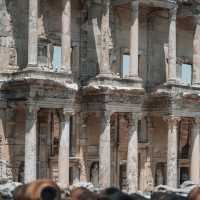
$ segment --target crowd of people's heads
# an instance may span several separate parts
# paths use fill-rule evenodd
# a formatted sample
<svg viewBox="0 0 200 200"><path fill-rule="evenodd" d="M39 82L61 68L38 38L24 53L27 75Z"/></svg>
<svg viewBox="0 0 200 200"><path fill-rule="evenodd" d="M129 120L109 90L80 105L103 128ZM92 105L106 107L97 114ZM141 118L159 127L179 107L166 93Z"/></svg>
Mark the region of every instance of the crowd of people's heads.
<svg viewBox="0 0 200 200"><path fill-rule="evenodd" d="M188 200L200 200L200 187L196 187L189 193L188 198Z"/></svg>
<svg viewBox="0 0 200 200"><path fill-rule="evenodd" d="M40 180L32 183L27 184L17 187L14 193L14 200L61 200L61 191L57 184L50 180ZM69 194L65 198L65 200L145 200L146 198L137 194L128 194L118 189L119 188L112 187L102 190L98 192L92 192L86 188L82 187L78 187L73 189L72 189ZM182 198L173 193L169 194L161 194L161 197L154 195L152 195L152 200L162 199L163 200L177 200L181 199L194 200L200 200L200 187L195 187L189 194L187 198Z"/></svg>

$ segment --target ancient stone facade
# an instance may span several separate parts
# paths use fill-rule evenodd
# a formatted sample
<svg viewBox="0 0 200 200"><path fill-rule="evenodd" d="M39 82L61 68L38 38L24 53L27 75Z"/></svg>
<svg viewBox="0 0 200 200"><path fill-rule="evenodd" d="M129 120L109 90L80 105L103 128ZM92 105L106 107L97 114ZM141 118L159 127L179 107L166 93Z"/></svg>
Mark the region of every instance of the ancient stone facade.
<svg viewBox="0 0 200 200"><path fill-rule="evenodd" d="M0 0L0 133L0 179L13 179L14 181L27 182L40 178L51 178L58 182L62 187L66 187L76 181L91 181L97 187L117 186L130 192L139 190L146 191L151 191L155 185L166 184L175 187L184 181L190 179L199 184L200 178L200 162L199 158L200 126L200 30L199 24L200 8L199 1L185 0L65 0ZM61 52L59 59L61 65L55 68L54 61L57 47ZM191 80L186 83L183 78L190 72L184 72L184 65L190 66ZM124 70L124 55L129 58L129 63Z"/></svg>

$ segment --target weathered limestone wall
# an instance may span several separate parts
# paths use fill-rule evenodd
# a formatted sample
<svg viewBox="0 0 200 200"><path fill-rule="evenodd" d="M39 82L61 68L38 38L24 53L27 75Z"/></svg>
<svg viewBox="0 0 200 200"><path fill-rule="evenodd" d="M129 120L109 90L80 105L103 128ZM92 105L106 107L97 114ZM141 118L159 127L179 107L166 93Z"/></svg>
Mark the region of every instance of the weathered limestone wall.
<svg viewBox="0 0 200 200"><path fill-rule="evenodd" d="M159 13L156 17L154 16L149 19L148 38L149 43L148 50L149 59L148 72L148 81L151 86L160 84L165 82L167 74L166 73L165 58L164 49L164 45L169 43L168 42L169 24L168 15L166 11ZM183 20L177 20L177 63L192 63L192 51L191 51L193 43L193 32L191 26L192 22L190 18L186 18ZM177 75L179 75L178 72Z"/></svg>
<svg viewBox="0 0 200 200"><path fill-rule="evenodd" d="M153 176L154 184L156 183L155 176L156 178L156 165L159 163L164 163L164 165L166 164L167 160L167 126L165 122L164 122L162 118L155 117L153 120L154 131L152 135L152 157L151 168L153 172ZM166 174L163 175L166 176ZM164 173L166 173L165 171Z"/></svg>
<svg viewBox="0 0 200 200"><path fill-rule="evenodd" d="M87 133L86 132L87 136L87 178L90 182L91 176L91 169L93 162L94 162L98 161L99 157L99 146L100 128L100 117L98 114L92 113L94 114L89 114L87 120L87 129L86 127ZM98 177L98 174L97 175Z"/></svg>
<svg viewBox="0 0 200 200"><path fill-rule="evenodd" d="M1 0L0 3L0 17L1 21L0 34L0 64L1 62L0 70L3 71L7 70L6 68L10 67L14 67L17 65L21 66L25 66L27 63L27 34L28 7L28 1L24 0L8 0L10 1L5 0ZM16 15L20 13L20 17Z"/></svg>
<svg viewBox="0 0 200 200"><path fill-rule="evenodd" d="M28 35L28 1L24 0L0 0L0 16L1 20L0 35L0 64L1 62L0 70L4 71L12 69L17 66L24 67L27 65L27 59L28 53L27 49L28 41L27 39ZM62 12L61 1L49 1L45 0L43 1L39 1L38 28L38 38L47 39L54 45L61 46L61 16ZM80 37L80 3L76 0L72 2L72 52L76 54L76 55L72 61L74 75L76 79L79 74L79 59ZM20 18L18 15L20 12Z"/></svg>
<svg viewBox="0 0 200 200"><path fill-rule="evenodd" d="M117 59L113 61L112 66L113 72L121 74L120 73L120 68L122 65L122 54L125 53L130 53L130 36L129 38L130 32L130 12L128 7L126 6L121 6L123 7L118 7L114 8L113 14L114 16L114 24L113 31L114 43L115 43L113 52L114 55L113 58ZM144 17L141 10L139 18L139 73L142 78L145 78L145 73L144 69L147 69L146 64L147 66L146 60L147 40L147 19L145 15Z"/></svg>
<svg viewBox="0 0 200 200"><path fill-rule="evenodd" d="M0 146L1 151L0 160L7 162L9 172L8 175L11 178L15 181L23 181L24 159L24 131L25 129L24 124L25 116L23 110L18 110L15 112L16 111L12 109L8 109L1 112L1 128L0 126L1 140Z"/></svg>

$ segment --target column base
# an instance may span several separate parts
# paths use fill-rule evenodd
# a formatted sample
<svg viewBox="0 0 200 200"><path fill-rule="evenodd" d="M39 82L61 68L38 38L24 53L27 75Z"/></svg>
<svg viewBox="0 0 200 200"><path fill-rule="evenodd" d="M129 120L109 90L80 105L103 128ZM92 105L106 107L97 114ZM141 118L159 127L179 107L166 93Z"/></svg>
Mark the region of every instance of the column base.
<svg viewBox="0 0 200 200"><path fill-rule="evenodd" d="M120 77L116 75L111 73L100 73L95 77L98 78L118 78Z"/></svg>
<svg viewBox="0 0 200 200"><path fill-rule="evenodd" d="M36 64L28 64L26 68L23 69L23 71L30 71L28 70L35 71L41 71L41 68Z"/></svg>
<svg viewBox="0 0 200 200"><path fill-rule="evenodd" d="M136 82L143 82L142 78L141 78L138 76L129 76L128 79L129 79Z"/></svg>
<svg viewBox="0 0 200 200"><path fill-rule="evenodd" d="M12 73L17 72L19 70L19 66L13 66L9 65L5 70L5 72Z"/></svg>
<svg viewBox="0 0 200 200"><path fill-rule="evenodd" d="M171 79L167 80L167 82L163 85L181 85L181 81L180 81L176 79Z"/></svg>
<svg viewBox="0 0 200 200"><path fill-rule="evenodd" d="M73 75L72 74L72 72L70 71L68 71L61 69L57 71L60 73L67 74L69 76Z"/></svg>
<svg viewBox="0 0 200 200"><path fill-rule="evenodd" d="M200 82L196 82L198 83L194 83L193 82L192 87L196 88L200 88Z"/></svg>

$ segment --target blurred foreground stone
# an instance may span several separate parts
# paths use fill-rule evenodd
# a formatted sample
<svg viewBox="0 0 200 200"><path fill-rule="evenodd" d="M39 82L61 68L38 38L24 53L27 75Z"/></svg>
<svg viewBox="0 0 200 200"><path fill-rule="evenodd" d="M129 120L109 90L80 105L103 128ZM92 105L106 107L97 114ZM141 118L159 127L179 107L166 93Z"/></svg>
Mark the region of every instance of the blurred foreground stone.
<svg viewBox="0 0 200 200"><path fill-rule="evenodd" d="M10 181L6 182L2 181L1 183L0 181L0 200L12 200L13 198L13 193L16 188L17 187L23 184L15 182Z"/></svg>

